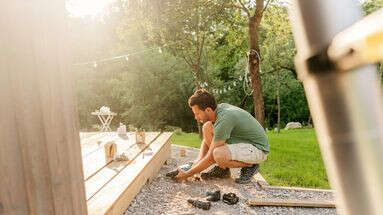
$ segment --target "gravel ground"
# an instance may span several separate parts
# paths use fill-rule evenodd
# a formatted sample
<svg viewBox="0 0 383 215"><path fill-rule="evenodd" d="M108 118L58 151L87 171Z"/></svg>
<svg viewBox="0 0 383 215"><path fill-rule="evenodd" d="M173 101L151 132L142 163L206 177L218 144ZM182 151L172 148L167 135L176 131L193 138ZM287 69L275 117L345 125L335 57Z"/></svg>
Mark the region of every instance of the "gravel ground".
<svg viewBox="0 0 383 215"><path fill-rule="evenodd" d="M336 214L336 209L320 208L309 208L261 206L250 207L246 203L248 199L259 198L286 199L329 200L335 199L332 192L326 192L283 190L263 190L255 180L249 184L243 185L236 184L233 180L239 173L239 169L231 169L232 178L203 181L190 180L183 183L177 183L165 177L165 173L188 161L193 160L198 156L198 149L189 148L172 145L172 157L161 169L159 173L151 183L144 186L141 191L132 202L124 215L137 214L181 214L185 215L200 214ZM221 190L221 194L231 192L235 193L240 199L236 205L228 205L221 201L216 202L212 202L210 210L206 211L193 207L187 203L187 199L192 198L204 197L205 191L213 191L218 189ZM186 149L186 156L181 158L180 149L182 148Z"/></svg>

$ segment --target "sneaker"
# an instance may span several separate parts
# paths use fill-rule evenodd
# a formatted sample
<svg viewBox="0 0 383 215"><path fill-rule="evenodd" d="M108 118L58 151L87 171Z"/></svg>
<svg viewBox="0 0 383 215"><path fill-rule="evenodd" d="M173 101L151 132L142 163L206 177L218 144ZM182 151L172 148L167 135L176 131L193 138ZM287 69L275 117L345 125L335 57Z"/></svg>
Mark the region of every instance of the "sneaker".
<svg viewBox="0 0 383 215"><path fill-rule="evenodd" d="M201 173L201 178L205 180L207 179L220 178L226 178L230 177L230 169L228 168L224 169L219 167L220 166L216 166L208 172L206 173Z"/></svg>
<svg viewBox="0 0 383 215"><path fill-rule="evenodd" d="M257 173L258 173L259 169L259 164L253 164L253 165L249 167L245 167L241 168L241 170L240 177L236 179L235 178L235 182L241 184L245 184L250 182L252 177Z"/></svg>

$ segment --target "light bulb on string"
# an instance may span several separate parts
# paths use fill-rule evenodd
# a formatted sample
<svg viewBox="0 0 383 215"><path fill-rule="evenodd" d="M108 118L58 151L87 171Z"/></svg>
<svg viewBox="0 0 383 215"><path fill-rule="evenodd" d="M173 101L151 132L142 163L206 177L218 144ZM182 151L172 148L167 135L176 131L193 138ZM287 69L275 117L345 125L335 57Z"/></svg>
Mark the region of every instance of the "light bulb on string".
<svg viewBox="0 0 383 215"><path fill-rule="evenodd" d="M93 64L94 68L97 68L98 64L97 66L97 62L94 62Z"/></svg>
<svg viewBox="0 0 383 215"><path fill-rule="evenodd" d="M159 47L158 51L161 55L162 51L161 47Z"/></svg>
<svg viewBox="0 0 383 215"><path fill-rule="evenodd" d="M127 62L128 62L129 59L128 56L126 56L124 57Z"/></svg>

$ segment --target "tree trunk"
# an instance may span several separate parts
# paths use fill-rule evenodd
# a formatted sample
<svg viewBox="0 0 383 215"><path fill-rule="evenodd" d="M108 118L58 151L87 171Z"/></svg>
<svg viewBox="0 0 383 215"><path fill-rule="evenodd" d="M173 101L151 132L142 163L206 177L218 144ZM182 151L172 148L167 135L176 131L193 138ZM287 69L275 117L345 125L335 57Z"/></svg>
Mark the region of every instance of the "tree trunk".
<svg viewBox="0 0 383 215"><path fill-rule="evenodd" d="M200 89L200 76L199 65L194 65L193 68L193 73L195 77L195 82L196 90ZM202 131L202 123L201 123L197 121L196 121L197 123L198 131L200 139L202 139L203 136Z"/></svg>
<svg viewBox="0 0 383 215"><path fill-rule="evenodd" d="M277 72L277 103L278 115L277 128L277 132L280 133L280 93L279 95L280 89L280 84L279 69Z"/></svg>
<svg viewBox="0 0 383 215"><path fill-rule="evenodd" d="M265 121L264 123L265 116L264 103L262 86L260 72L259 67L260 69L260 56L259 43L258 32L262 16L262 12L259 11L258 7L263 8L263 0L257 0L257 8L255 16L249 16L249 43L250 48L249 61L249 68L252 81L254 106L255 116L256 118L263 127L265 127Z"/></svg>

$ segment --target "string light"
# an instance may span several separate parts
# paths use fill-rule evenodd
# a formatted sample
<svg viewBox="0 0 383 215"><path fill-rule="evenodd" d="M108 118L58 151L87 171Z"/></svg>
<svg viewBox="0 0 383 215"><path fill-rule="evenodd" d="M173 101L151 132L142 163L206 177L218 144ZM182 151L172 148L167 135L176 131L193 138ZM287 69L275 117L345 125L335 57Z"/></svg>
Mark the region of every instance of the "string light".
<svg viewBox="0 0 383 215"><path fill-rule="evenodd" d="M181 42L182 41L178 41L170 44L166 44L161 47L156 47L148 49L142 50L135 52L123 55L108 58L100 59L102 60L84 62L72 64L74 66L89 65L93 64L94 67L97 67L97 63L98 63L115 60L120 59L126 59L124 60L128 61L128 56L139 54L149 51L153 50L158 49L159 54L160 53L164 52L162 50L163 47L171 46Z"/></svg>
<svg viewBox="0 0 383 215"><path fill-rule="evenodd" d="M102 59L97 61L92 61L73 64L74 65L82 65L93 64L93 68L97 68L98 64L98 63L108 61L124 58L127 63L129 60L129 56L133 55L138 54L152 50L157 49L157 48L149 48L151 49L142 50L132 53L114 57ZM232 90L232 85L234 88L239 84L236 80L229 84L230 85L223 86L223 89L212 89L212 92L216 94L220 94L225 93ZM246 91L245 88L250 88L249 84L251 81L249 72L247 69L244 76L240 75L239 75L238 79L240 82L244 81L244 90ZM209 85L208 84L207 82L203 82L199 84L201 88L205 88ZM162 46L164 47L168 46L173 45L180 42L175 42L175 43ZM162 52L162 48L158 47L158 51L161 55ZM260 55L256 52L258 58L260 61ZM253 91L252 89L250 92L245 92L246 94L250 93L250 95Z"/></svg>

